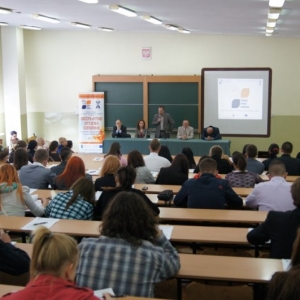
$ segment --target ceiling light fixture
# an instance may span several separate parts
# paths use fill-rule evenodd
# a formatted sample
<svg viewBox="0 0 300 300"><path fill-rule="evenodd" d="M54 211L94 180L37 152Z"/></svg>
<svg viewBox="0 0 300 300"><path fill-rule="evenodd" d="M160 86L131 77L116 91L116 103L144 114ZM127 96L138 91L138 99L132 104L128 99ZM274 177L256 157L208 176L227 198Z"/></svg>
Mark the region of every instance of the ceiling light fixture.
<svg viewBox="0 0 300 300"><path fill-rule="evenodd" d="M71 22L71 25L81 28L88 29L86 28L91 28L91 25L86 24L78 22Z"/></svg>
<svg viewBox="0 0 300 300"><path fill-rule="evenodd" d="M24 29L37 30L41 30L41 27L33 26L24 25L20 25L19 27Z"/></svg>
<svg viewBox="0 0 300 300"><path fill-rule="evenodd" d="M137 16L137 13L134 11L124 7L117 5L109 5L109 9L113 11L129 17L133 17Z"/></svg>
<svg viewBox="0 0 300 300"><path fill-rule="evenodd" d="M158 19L148 15L147 15L143 16L143 18L144 20L149 22L153 24L160 25L158 24L162 24L162 21Z"/></svg>
<svg viewBox="0 0 300 300"><path fill-rule="evenodd" d="M99 27L96 29L107 32L111 32L115 30L111 28L101 27Z"/></svg>
<svg viewBox="0 0 300 300"><path fill-rule="evenodd" d="M267 23L267 27L275 27L276 25L276 20L268 20Z"/></svg>
<svg viewBox="0 0 300 300"><path fill-rule="evenodd" d="M266 33L266 36L272 36L272 34L268 33Z"/></svg>
<svg viewBox="0 0 300 300"><path fill-rule="evenodd" d="M0 7L0 13L4 14L8 14L13 13L13 10L11 9L4 8Z"/></svg>
<svg viewBox="0 0 300 300"><path fill-rule="evenodd" d="M174 26L175 25L165 24L164 27L170 30L178 30L178 27Z"/></svg>
<svg viewBox="0 0 300 300"><path fill-rule="evenodd" d="M189 34L191 32L189 30L183 29L178 29L178 32L186 34Z"/></svg>
<svg viewBox="0 0 300 300"><path fill-rule="evenodd" d="M0 22L0 26L8 26L8 23L2 22Z"/></svg>
<svg viewBox="0 0 300 300"><path fill-rule="evenodd" d="M274 32L274 28L268 27L266 29L266 33L273 33Z"/></svg>
<svg viewBox="0 0 300 300"><path fill-rule="evenodd" d="M281 9L279 8L270 8L268 14L268 19L276 20L278 19L281 12Z"/></svg>
<svg viewBox="0 0 300 300"><path fill-rule="evenodd" d="M55 18L49 17L42 15L36 14L32 14L32 17L36 19L52 23L60 23L60 20L59 20Z"/></svg>
<svg viewBox="0 0 300 300"><path fill-rule="evenodd" d="M281 8L284 4L285 0L269 0L269 5L270 7Z"/></svg>
<svg viewBox="0 0 300 300"><path fill-rule="evenodd" d="M94 4L98 3L98 0L80 0L78 1L84 2L90 4Z"/></svg>

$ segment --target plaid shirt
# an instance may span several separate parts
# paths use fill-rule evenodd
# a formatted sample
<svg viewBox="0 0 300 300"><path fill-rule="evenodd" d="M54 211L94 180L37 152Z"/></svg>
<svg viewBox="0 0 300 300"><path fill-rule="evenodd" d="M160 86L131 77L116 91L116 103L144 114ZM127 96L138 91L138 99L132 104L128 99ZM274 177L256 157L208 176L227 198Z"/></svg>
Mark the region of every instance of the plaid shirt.
<svg viewBox="0 0 300 300"><path fill-rule="evenodd" d="M64 193L58 193L50 202L46 208L44 214L48 217L52 218L65 219L91 220L93 217L93 212L94 206L86 201L79 195L77 198L76 202L71 205L67 210L65 209L66 205L73 195L73 191L69 191Z"/></svg>
<svg viewBox="0 0 300 300"><path fill-rule="evenodd" d="M116 295L121 294L134 296L149 297L153 297L153 284L167 278L171 277L177 273L180 267L180 263L179 256L175 249L163 234L157 239L157 246L147 241L143 241L141 247L135 248L125 240L118 238L110 238L105 236L101 236L97 239L93 238L84 238L79 245L80 257L76 277L77 284L82 287L88 287L95 290L112 287Z"/></svg>

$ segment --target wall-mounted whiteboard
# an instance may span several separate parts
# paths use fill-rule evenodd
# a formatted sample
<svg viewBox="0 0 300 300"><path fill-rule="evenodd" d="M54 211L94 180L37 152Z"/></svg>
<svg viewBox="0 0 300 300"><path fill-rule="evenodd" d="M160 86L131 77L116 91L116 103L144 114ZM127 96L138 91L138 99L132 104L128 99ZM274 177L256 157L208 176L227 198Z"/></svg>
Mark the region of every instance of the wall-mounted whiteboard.
<svg viewBox="0 0 300 300"><path fill-rule="evenodd" d="M212 125L218 127L222 136L257 136L266 137L270 136L271 99L272 71L270 68L204 68L202 71L201 81L202 105L202 128Z"/></svg>

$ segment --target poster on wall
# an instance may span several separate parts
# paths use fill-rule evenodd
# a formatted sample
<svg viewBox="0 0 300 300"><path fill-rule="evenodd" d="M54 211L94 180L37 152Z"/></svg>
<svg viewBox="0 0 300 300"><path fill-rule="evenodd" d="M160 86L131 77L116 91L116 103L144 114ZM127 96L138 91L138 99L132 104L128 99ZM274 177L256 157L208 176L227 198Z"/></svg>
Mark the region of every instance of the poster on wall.
<svg viewBox="0 0 300 300"><path fill-rule="evenodd" d="M103 141L105 137L104 118L104 92L92 92L88 93L79 93L79 153L103 153Z"/></svg>

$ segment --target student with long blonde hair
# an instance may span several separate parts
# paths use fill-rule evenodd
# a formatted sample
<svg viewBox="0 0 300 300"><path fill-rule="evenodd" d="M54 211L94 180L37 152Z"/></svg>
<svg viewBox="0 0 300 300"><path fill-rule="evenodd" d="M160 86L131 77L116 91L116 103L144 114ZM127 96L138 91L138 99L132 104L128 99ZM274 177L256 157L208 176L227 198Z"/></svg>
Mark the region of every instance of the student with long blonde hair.
<svg viewBox="0 0 300 300"><path fill-rule="evenodd" d="M39 216L43 215L45 208L48 204L48 200L43 198L42 200L43 206L38 206L32 198L30 194L30 189L26 186L22 186L20 181L16 170L13 166L9 164L4 165L0 166L0 215L21 216L25 216L25 204L35 216Z"/></svg>
<svg viewBox="0 0 300 300"><path fill-rule="evenodd" d="M64 234L54 233L44 227L40 227L35 233L33 239L33 247L32 258L30 268L30 274L31 280L23 290L12 293L4 297L6 299L17 300L15 299L30 300L40 299L47 300L54 299L75 300L79 300L83 299L88 300L100 300L94 294L92 290L85 288L81 288L75 285L75 277L79 254L76 241L71 237ZM106 299L111 300L110 295L105 295Z"/></svg>
<svg viewBox="0 0 300 300"><path fill-rule="evenodd" d="M96 179L95 184L95 190L98 191L102 191L102 187L115 187L116 185L115 179L115 175L117 171L121 166L120 160L119 160L117 156L113 155L108 155L105 159L102 166L100 173L100 177Z"/></svg>

